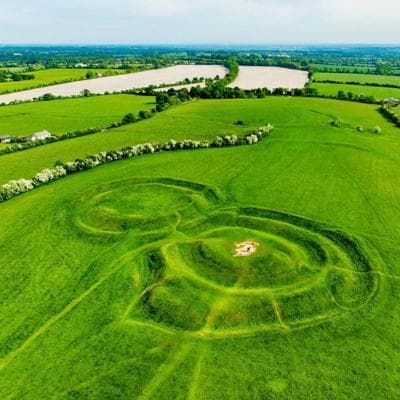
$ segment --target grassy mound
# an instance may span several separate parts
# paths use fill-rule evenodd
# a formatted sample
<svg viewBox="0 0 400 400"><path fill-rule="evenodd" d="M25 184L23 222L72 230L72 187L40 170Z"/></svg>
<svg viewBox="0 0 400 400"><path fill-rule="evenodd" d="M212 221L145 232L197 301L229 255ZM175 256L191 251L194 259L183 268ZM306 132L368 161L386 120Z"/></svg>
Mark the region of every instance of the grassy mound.
<svg viewBox="0 0 400 400"><path fill-rule="evenodd" d="M98 399L103 398L238 398L242 399L281 398L318 399L397 398L398 384L399 283L400 230L398 177L400 162L397 130L370 106L315 99L276 98L257 101L198 102L179 107L133 126L130 134L162 136L172 133L203 135L218 117L220 130L239 129L232 122L242 119L259 126L270 119L277 128L271 139L256 146L163 153L114 163L71 176L18 197L0 205L0 392L4 398ZM256 252L248 257L234 257L235 243L248 240L259 242ZM357 134L356 125L382 125L383 135ZM339 129L329 126L334 115L344 121Z"/></svg>

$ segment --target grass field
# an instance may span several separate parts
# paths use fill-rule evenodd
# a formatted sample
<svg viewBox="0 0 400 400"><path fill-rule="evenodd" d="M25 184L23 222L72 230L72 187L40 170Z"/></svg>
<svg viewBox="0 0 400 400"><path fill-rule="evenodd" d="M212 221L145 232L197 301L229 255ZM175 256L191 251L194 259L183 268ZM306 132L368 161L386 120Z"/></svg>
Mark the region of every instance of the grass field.
<svg viewBox="0 0 400 400"><path fill-rule="evenodd" d="M320 94L328 95L332 95L336 96L339 90L346 92L344 93L351 92L357 95L374 96L376 100L380 100L391 97L400 98L400 89L396 88L377 87L369 86L353 85L341 84L319 83L314 82L309 86L316 88Z"/></svg>
<svg viewBox="0 0 400 400"><path fill-rule="evenodd" d="M171 137L204 137L224 132L236 133L269 122L276 126L272 136L255 146L163 153L114 163L68 177L0 205L0 392L3 399L267 399L397 399L400 395L398 337L400 326L400 305L398 298L400 283L400 225L399 202L400 144L398 130L378 113L375 106L321 99L276 97L260 100L200 101L177 107L146 121L116 130L102 144L80 137L64 144L79 143L77 148L62 148L60 143L28 151L0 158L1 179L5 180L8 170L28 159L36 171L46 156L72 158L73 154L96 151L100 146L117 147L124 141L142 142L151 139L162 141ZM235 243L251 240L259 243L255 254L246 258L233 258ZM383 134L357 133L356 125L370 126L381 125ZM339 129L329 125L333 117L343 121ZM238 118L248 122L243 128L232 125ZM27 163L19 172L29 176Z"/></svg>
<svg viewBox="0 0 400 400"><path fill-rule="evenodd" d="M171 139L212 139L219 135L228 134L242 135L255 128L270 122L279 129L296 129L300 136L309 129L308 123L305 127L302 120L311 121L320 124L321 130L330 129L335 133L335 129L330 127L330 122L334 119L338 119L348 126L347 131L351 140L358 124L367 129L379 125L387 135L398 135L398 131L377 112L378 106L355 104L350 109L347 103L332 100L285 98L272 97L264 100L250 100L198 101L174 108L139 123L125 126L99 134L87 136L51 144L0 157L0 184L12 179L31 176L41 169L53 166L56 161L69 161L102 151L121 148L133 144L149 142L165 142ZM238 120L246 121L246 125L238 126L233 123Z"/></svg>
<svg viewBox="0 0 400 400"><path fill-rule="evenodd" d="M33 133L45 129L53 133L61 133L93 127L104 127L113 122L119 122L125 114L130 112L136 114L141 110L147 110L155 107L154 98L141 96L127 95L122 94L118 95L98 96L75 99L66 99L54 101L42 102L38 102L0 107L0 135L8 134L21 136Z"/></svg>
<svg viewBox="0 0 400 400"><path fill-rule="evenodd" d="M36 78L32 80L21 81L15 82L0 82L0 94L15 91L31 89L45 85L49 85L53 83L58 82L73 80L73 81L85 79L86 77L86 73L89 71L102 74L110 70L96 69L92 70L88 69L44 69L46 70L33 71L32 73Z"/></svg>
<svg viewBox="0 0 400 400"><path fill-rule="evenodd" d="M381 75L367 74L362 74L340 73L314 73L314 80L321 81L327 80L342 83L347 82L371 83L376 84L385 84L396 85L400 86L400 76Z"/></svg>

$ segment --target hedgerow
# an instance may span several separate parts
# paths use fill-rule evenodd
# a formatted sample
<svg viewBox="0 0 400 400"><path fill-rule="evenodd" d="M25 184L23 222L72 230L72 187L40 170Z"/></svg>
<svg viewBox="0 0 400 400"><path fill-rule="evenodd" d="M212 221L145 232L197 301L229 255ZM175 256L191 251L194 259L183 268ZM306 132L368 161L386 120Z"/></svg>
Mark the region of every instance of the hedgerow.
<svg viewBox="0 0 400 400"><path fill-rule="evenodd" d="M395 113L391 108L385 105L383 105L379 110L381 114L391 121L395 123L399 128L400 126L400 115Z"/></svg>
<svg viewBox="0 0 400 400"><path fill-rule="evenodd" d="M17 142L0 150L0 156L3 155L20 151L52 143L74 138L80 137L105 131L111 129L138 122L145 119L151 118L156 112L155 108L152 110L141 111L136 115L131 113L125 114L120 122L115 122L105 127L99 127L91 128L53 135L50 137L45 139L25 142L18 142L21 139L16 138Z"/></svg>
<svg viewBox="0 0 400 400"><path fill-rule="evenodd" d="M106 151L87 156L85 159L78 159L65 163L57 162L54 168L47 168L37 173L33 178L13 180L1 186L0 191L0 202L8 200L18 195L32 190L48 183L69 175L115 161L165 151L175 151L193 149L199 149L228 147L255 144L271 133L274 128L269 123L267 125L260 127L243 137L237 137L236 135L217 137L211 142L207 141L181 140L183 141L170 140L162 145L150 143L140 144L115 150Z"/></svg>

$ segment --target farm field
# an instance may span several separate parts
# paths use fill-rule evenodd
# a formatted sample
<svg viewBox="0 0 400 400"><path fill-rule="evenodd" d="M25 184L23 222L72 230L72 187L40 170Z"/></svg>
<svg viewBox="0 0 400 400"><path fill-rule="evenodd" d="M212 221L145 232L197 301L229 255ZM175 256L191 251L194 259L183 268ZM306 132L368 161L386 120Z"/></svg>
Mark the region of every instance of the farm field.
<svg viewBox="0 0 400 400"><path fill-rule="evenodd" d="M218 65L178 65L170 67L132 73L81 81L73 82L18 92L4 95L0 95L0 103L9 103L13 101L21 101L34 99L48 93L59 96L68 96L79 95L84 89L88 89L93 93L99 94L107 92L118 92L135 88L143 88L152 85L156 85L180 82L187 78L192 79L196 77L214 78L218 75L222 78L228 71L225 67Z"/></svg>
<svg viewBox="0 0 400 400"><path fill-rule="evenodd" d="M285 88L289 89L298 88L303 88L308 80L308 71L301 71L287 68L273 67L249 66L240 66L238 76L234 82L229 85L231 87L237 87L244 89L267 88L271 90L277 88Z"/></svg>
<svg viewBox="0 0 400 400"><path fill-rule="evenodd" d="M44 102L38 102L6 106L0 107L0 135L11 135L22 136L43 130L47 130L53 133L62 133L85 129L93 127L104 127L114 122L120 122L124 115L128 113L136 114L142 110L148 110L154 107L154 98L145 96L140 96L120 94L119 95L97 96L73 99L66 99Z"/></svg>
<svg viewBox="0 0 400 400"><path fill-rule="evenodd" d="M400 89L396 88L377 87L356 85L338 84L321 83L313 82L310 86L317 89L320 94L336 96L340 90L344 91L345 93L350 92L357 95L374 96L376 100L382 100L389 97L400 98Z"/></svg>
<svg viewBox="0 0 400 400"><path fill-rule="evenodd" d="M381 75L367 74L362 74L340 73L314 73L314 80L321 81L327 80L334 81L341 83L346 82L372 83L377 84L385 84L396 85L400 86L400 76Z"/></svg>
<svg viewBox="0 0 400 400"><path fill-rule="evenodd" d="M14 91L20 91L35 88L42 85L48 85L59 81L74 80L80 80L85 79L87 71L90 71L103 74L111 70L103 69L43 69L45 70L34 71L30 73L34 75L36 79L23 81L13 82L0 82L0 94L9 92ZM0 103L3 102L0 96ZM118 70L112 70L118 73Z"/></svg>
<svg viewBox="0 0 400 400"><path fill-rule="evenodd" d="M6 155L0 156L0 184L13 179L30 177L43 168L52 167L57 160L66 162L95 153L147 142L165 142L171 139L192 139L197 140L212 139L219 135L231 134L242 135L267 123L272 123L278 129L295 128L300 136L309 129L308 123L304 126L302 120L313 121L323 129L327 129L334 133L338 131L329 124L334 119L338 119L348 126L349 141L355 140L354 135L357 126L361 125L366 129L380 125L387 135L398 135L397 130L377 112L378 106L355 104L349 108L347 103L335 100L270 97L266 99L256 100L211 100L197 101L176 107L156 115L150 119L104 132L50 144ZM233 123L238 120L242 120L247 124L239 127Z"/></svg>
<svg viewBox="0 0 400 400"><path fill-rule="evenodd" d="M25 158L31 162L19 171L25 176L59 145L79 143L80 149L63 148L51 157L70 158L105 147L116 148L123 142L165 141L172 137L196 138L244 132L268 122L275 126L273 134L254 146L163 153L117 162L73 175L0 204L0 299L0 392L4 398L100 399L104 398L161 399L367 399L396 399L400 395L398 382L400 357L397 347L400 324L400 304L397 297L400 287L400 222L399 205L400 144L398 130L377 112L377 106L313 98L274 97L257 100L218 100L198 101L175 107L152 118L100 136L93 135L0 157L0 181L6 178L5 172ZM251 240L256 243L257 251L249 257L234 257L235 245ZM380 124L383 134L357 133L358 124L368 128ZM341 120L339 129L330 125L332 118ZM108 137L104 144L86 139ZM248 124L241 126L232 124L241 118Z"/></svg>

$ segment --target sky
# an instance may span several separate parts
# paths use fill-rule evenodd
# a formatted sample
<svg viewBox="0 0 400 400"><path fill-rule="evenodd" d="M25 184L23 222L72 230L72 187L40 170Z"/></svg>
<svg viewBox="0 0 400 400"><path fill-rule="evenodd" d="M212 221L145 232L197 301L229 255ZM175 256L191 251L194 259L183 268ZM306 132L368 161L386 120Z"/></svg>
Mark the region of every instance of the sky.
<svg viewBox="0 0 400 400"><path fill-rule="evenodd" d="M400 0L203 0L0 0L0 44L7 44L214 44L335 44L340 43L363 44L400 44Z"/></svg>

